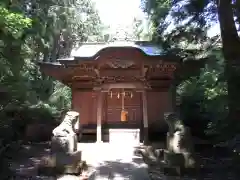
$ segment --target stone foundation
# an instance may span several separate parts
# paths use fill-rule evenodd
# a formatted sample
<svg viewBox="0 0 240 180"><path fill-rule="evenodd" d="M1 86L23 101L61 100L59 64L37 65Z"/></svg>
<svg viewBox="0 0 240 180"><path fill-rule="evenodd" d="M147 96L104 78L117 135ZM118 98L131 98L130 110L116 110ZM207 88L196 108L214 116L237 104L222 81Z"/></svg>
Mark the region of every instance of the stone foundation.
<svg viewBox="0 0 240 180"><path fill-rule="evenodd" d="M110 143L127 144L125 143L129 144L136 145L140 144L140 129L109 129L109 141Z"/></svg>

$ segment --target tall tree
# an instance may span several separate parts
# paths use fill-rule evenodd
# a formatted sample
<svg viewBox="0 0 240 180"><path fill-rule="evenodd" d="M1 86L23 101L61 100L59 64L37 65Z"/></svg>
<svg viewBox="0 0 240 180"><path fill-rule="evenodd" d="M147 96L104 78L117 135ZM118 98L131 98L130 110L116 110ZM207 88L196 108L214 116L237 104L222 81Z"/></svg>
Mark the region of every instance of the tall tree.
<svg viewBox="0 0 240 180"><path fill-rule="evenodd" d="M38 100L47 100L54 90L55 82L50 78L43 75L39 72L37 62L41 61L46 62L54 62L57 58L69 56L71 49L85 41L93 40L98 40L102 38L101 29L102 25L99 17L94 5L91 0L76 0L78 1L64 0L55 1L53 0L35 0L31 1L27 0L19 0L13 1L9 0L5 0L0 2L0 33L1 41L0 45L1 61L5 63L1 68L0 84L13 90L18 93L18 98L30 100L30 96L35 103ZM32 96L26 95L30 93L30 91Z"/></svg>
<svg viewBox="0 0 240 180"><path fill-rule="evenodd" d="M229 116L230 120L232 120L234 124L239 124L238 119L239 121L240 109L240 102L239 104L240 98L239 92L240 90L240 84L238 79L240 78L240 41L236 26L235 20L234 11L239 11L239 8L237 8L233 9L233 5L231 0L217 0L218 15L220 26L222 41L222 49L225 60L225 74L227 79L228 85L229 112Z"/></svg>
<svg viewBox="0 0 240 180"><path fill-rule="evenodd" d="M170 19L174 20L174 28L173 32L175 33L174 40L172 35L170 36L163 36L166 38L163 40L172 40L172 42L176 44L176 37L187 38L192 45L194 41L198 44L202 44L206 39L206 33L209 28L214 24L219 23L220 27L222 47L222 51L225 61L225 75L227 82L229 110L229 120L234 123L238 122L239 113L240 109L240 96L239 94L240 86L238 81L240 74L239 70L240 66L239 62L240 56L240 43L237 26L235 26L239 24L239 9L240 5L238 0L234 1L228 0L206 0L195 0L191 1L177 0L172 1L162 0L148 0L144 2L144 6L148 13L150 13L155 24L156 30L157 35L154 36L160 38L159 33L165 22ZM166 3L168 10L161 12L161 9L164 9ZM164 12L165 12L165 16L160 15L158 14ZM165 21L162 24L162 18ZM170 17L166 19L166 15ZM180 33L176 33L177 31Z"/></svg>

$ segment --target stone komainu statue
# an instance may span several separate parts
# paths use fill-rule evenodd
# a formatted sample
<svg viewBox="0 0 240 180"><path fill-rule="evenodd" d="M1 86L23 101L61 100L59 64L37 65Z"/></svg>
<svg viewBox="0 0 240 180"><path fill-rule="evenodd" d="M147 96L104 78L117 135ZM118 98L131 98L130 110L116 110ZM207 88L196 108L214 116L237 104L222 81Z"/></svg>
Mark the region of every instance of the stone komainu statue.
<svg viewBox="0 0 240 180"><path fill-rule="evenodd" d="M52 133L53 133L53 135L52 142L56 141L59 143L52 143L52 150L55 151L55 148L59 149L58 150L58 152L61 148L55 147L53 146L59 144L64 150L65 151L69 151L71 152L76 151L77 147L77 137L76 132L78 131L79 127L79 113L74 111L68 111L65 116L63 120L60 125L55 128Z"/></svg>
<svg viewBox="0 0 240 180"><path fill-rule="evenodd" d="M179 159L179 162L181 158L182 159L182 163L184 167L195 167L194 148L194 147L191 134L189 128L184 125L182 121L178 118L177 114L173 112L167 112L169 113L164 113L164 118L169 127L169 131L167 134L167 151L170 158L171 154L173 158L175 157Z"/></svg>
<svg viewBox="0 0 240 180"><path fill-rule="evenodd" d="M75 134L76 132L79 128L79 113L74 111L68 111L65 116L63 120L60 125L56 127L53 131L53 135L56 136L63 136L67 134Z"/></svg>
<svg viewBox="0 0 240 180"><path fill-rule="evenodd" d="M81 151L77 151L77 138L76 131L78 130L79 124L79 113L74 111L68 111L64 117L64 118L60 125L58 126L52 131L53 135L51 145L51 156L49 157L47 162L56 169L61 169L62 172L67 173L79 173L80 171L81 159Z"/></svg>

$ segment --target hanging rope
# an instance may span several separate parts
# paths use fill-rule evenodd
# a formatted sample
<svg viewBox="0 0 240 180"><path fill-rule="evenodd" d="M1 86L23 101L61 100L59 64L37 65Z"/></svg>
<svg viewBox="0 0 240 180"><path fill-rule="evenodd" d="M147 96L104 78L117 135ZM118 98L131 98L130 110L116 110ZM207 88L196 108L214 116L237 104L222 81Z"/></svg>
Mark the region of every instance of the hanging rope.
<svg viewBox="0 0 240 180"><path fill-rule="evenodd" d="M122 112L124 109L124 101L125 93L123 89L121 95L122 93Z"/></svg>

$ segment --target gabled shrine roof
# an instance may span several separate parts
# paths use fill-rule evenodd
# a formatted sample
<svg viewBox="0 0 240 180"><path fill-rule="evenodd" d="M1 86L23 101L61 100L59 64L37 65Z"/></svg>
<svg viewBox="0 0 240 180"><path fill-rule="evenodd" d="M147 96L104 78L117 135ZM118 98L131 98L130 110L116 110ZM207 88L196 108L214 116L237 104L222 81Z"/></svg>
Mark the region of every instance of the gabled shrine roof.
<svg viewBox="0 0 240 180"><path fill-rule="evenodd" d="M157 56L165 54L163 50L160 47L150 43L151 42L139 42L141 41L135 42L128 42L122 41L124 42L119 42L101 43L84 43L80 46L72 50L70 56L73 57L83 57L89 58L94 56L99 52L104 49L109 48L115 47L120 48L129 47L136 48L140 50L144 53L149 56Z"/></svg>

